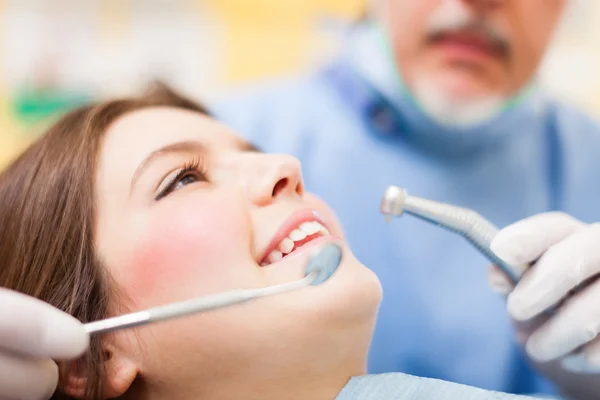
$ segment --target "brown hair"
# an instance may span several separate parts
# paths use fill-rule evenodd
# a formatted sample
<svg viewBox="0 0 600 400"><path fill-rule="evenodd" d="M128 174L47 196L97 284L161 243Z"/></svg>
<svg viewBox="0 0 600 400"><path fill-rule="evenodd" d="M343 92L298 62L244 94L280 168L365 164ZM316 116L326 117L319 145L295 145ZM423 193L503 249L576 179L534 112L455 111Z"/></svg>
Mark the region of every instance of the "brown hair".
<svg viewBox="0 0 600 400"><path fill-rule="evenodd" d="M126 113L153 106L169 106L209 114L205 108L177 94L164 85L158 84L142 96L89 105L70 112L49 128L45 134L9 166L0 176L0 286L15 290L40 299L72 315L84 323L107 317L109 300L113 294L111 284L94 251L95 211L94 198L94 178L98 155L104 134L111 123ZM81 361L88 377L85 399L101 399L104 356L100 340L96 337L91 339L90 350ZM57 400L71 398L57 391L51 399Z"/></svg>

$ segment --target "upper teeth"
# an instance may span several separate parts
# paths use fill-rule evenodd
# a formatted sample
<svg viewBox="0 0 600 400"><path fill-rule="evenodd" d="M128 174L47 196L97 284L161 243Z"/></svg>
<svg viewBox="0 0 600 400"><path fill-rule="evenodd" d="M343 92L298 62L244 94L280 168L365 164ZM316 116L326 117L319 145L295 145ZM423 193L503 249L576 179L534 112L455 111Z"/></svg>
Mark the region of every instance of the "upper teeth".
<svg viewBox="0 0 600 400"><path fill-rule="evenodd" d="M329 231L321 224L315 221L303 222L299 227L291 231L286 238L285 238L278 244L277 248L270 253L266 258L266 261L261 264L262 266L277 262L283 258L284 254L289 254L295 248L295 243L304 239L308 236L318 233L322 235L328 235Z"/></svg>

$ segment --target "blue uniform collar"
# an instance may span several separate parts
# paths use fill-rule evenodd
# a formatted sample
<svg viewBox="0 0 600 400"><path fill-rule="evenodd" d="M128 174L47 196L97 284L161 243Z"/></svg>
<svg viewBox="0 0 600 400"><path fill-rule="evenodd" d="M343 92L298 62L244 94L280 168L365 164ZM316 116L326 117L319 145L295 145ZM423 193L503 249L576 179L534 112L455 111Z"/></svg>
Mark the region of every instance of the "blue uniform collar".
<svg viewBox="0 0 600 400"><path fill-rule="evenodd" d="M425 149L430 153L442 153L448 155L464 155L507 139L514 134L522 135L539 129L534 123L543 123L546 101L540 90L533 88L514 105L510 106L498 115L483 123L465 128L446 127L439 124L426 115L413 100L402 84L399 75L376 26L370 25L362 25L357 27L350 33L348 42L339 59L328 72L340 90L344 91L344 98L362 113L365 120L377 134L388 136L402 136L405 140Z"/></svg>

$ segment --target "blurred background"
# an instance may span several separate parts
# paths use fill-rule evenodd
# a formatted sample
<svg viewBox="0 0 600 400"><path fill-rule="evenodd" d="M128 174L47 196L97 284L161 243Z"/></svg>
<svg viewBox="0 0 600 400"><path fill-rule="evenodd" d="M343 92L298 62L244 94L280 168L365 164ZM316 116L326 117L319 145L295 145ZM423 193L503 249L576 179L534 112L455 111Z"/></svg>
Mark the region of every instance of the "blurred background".
<svg viewBox="0 0 600 400"><path fill-rule="evenodd" d="M207 99L223 96L231 88L271 77L290 75L309 70L334 56L351 24L366 11L366 0L0 0L0 167L21 150L58 113L95 98L122 94L137 90L151 80L161 78L190 96ZM572 0L573 5L540 72L541 83L561 98L596 115L600 113L600 0Z"/></svg>

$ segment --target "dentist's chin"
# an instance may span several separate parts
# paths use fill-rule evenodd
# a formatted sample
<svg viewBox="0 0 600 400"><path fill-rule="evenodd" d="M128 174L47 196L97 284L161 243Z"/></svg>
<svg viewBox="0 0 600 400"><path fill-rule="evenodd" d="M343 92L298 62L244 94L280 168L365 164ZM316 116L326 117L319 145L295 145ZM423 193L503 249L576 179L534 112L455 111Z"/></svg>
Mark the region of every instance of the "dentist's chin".
<svg viewBox="0 0 600 400"><path fill-rule="evenodd" d="M436 73L436 76L423 75L415 78L411 88L411 92L422 111L439 124L451 127L466 127L485 122L501 112L507 99L506 96L468 87L469 83L460 82L456 77L446 77Z"/></svg>

